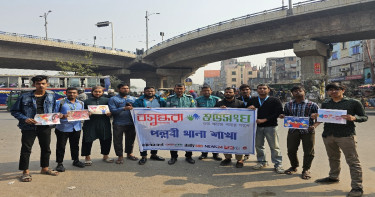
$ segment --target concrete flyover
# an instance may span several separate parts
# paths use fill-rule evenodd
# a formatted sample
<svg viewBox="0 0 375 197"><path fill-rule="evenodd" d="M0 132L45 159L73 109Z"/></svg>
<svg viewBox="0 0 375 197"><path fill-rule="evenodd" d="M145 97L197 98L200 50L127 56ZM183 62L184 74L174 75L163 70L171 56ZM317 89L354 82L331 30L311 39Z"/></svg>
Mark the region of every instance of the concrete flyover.
<svg viewBox="0 0 375 197"><path fill-rule="evenodd" d="M212 62L238 57L274 51L294 48L295 53L302 58L302 74L304 79L312 77L314 63L319 63L323 66L321 70L325 70L326 59L329 54L329 43L339 42L364 39L370 39L375 37L375 0L323 0L317 1L312 0L305 3L305 5L295 4L292 10L284 9L270 12L266 11L233 19L188 32L165 41L154 46L143 54L143 61L153 64L158 68L168 69L172 70L177 69L186 69L186 73L190 70Z"/></svg>
<svg viewBox="0 0 375 197"><path fill-rule="evenodd" d="M92 53L93 59L92 64L99 66L99 71L117 69L119 70L115 72L122 72L121 69L127 68L136 57L136 56L133 52L120 50L112 50L108 48L70 41L66 41L58 39L51 39L45 40L44 38L35 36L10 33L4 32L0 32L0 68L7 68L30 69L53 70L60 70L56 65L57 61L71 61L88 62L84 57L87 53Z"/></svg>

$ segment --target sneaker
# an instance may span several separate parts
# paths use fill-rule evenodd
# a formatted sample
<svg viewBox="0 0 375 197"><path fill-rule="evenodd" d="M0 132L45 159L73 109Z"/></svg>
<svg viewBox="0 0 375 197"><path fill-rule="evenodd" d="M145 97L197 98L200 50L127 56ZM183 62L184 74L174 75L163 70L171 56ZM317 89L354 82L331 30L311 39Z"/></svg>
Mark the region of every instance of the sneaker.
<svg viewBox="0 0 375 197"><path fill-rule="evenodd" d="M152 160L161 161L165 161L165 158L162 157L157 155L151 155L150 158Z"/></svg>
<svg viewBox="0 0 375 197"><path fill-rule="evenodd" d="M337 179L335 179L328 177L324 178L315 180L316 183L327 184L337 183L340 181Z"/></svg>
<svg viewBox="0 0 375 197"><path fill-rule="evenodd" d="M223 166L227 166L231 164L231 159L225 159L219 163L221 164L219 165Z"/></svg>
<svg viewBox="0 0 375 197"><path fill-rule="evenodd" d="M186 157L185 159L188 163L193 164L195 164L195 160L193 159L191 158L193 157Z"/></svg>
<svg viewBox="0 0 375 197"><path fill-rule="evenodd" d="M205 159L209 156L206 154L202 153L199 157L198 159L201 160Z"/></svg>
<svg viewBox="0 0 375 197"><path fill-rule="evenodd" d="M62 163L58 163L57 167L55 169L56 171L61 172L65 172L65 168Z"/></svg>
<svg viewBox="0 0 375 197"><path fill-rule="evenodd" d="M357 189L353 189L349 192L347 196L350 197L359 197L363 195L363 189L359 188Z"/></svg>
<svg viewBox="0 0 375 197"><path fill-rule="evenodd" d="M220 156L216 155L215 156L214 154L213 159L217 161L222 161L222 158Z"/></svg>
<svg viewBox="0 0 375 197"><path fill-rule="evenodd" d="M276 173L280 174L284 174L285 172L285 171L282 166L277 167L275 169Z"/></svg>
<svg viewBox="0 0 375 197"><path fill-rule="evenodd" d="M84 168L85 167L85 163L78 161L80 160L76 160L73 162L73 166L79 167L80 168Z"/></svg>
<svg viewBox="0 0 375 197"><path fill-rule="evenodd" d="M177 162L177 158L171 158L168 162L169 165L172 165L176 163Z"/></svg>
<svg viewBox="0 0 375 197"><path fill-rule="evenodd" d="M143 165L147 162L147 158L143 157L139 160L138 164L139 162L139 165Z"/></svg>
<svg viewBox="0 0 375 197"><path fill-rule="evenodd" d="M253 169L258 170L259 170L267 166L267 164L261 163L257 163L256 165L252 167Z"/></svg>

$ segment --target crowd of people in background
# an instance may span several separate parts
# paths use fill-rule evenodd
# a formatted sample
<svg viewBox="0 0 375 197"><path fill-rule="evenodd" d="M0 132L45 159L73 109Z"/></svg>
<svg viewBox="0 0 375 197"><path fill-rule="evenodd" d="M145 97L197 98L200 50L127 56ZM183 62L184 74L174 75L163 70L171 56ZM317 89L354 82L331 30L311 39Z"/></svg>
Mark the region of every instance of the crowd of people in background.
<svg viewBox="0 0 375 197"><path fill-rule="evenodd" d="M165 98L157 94L154 87L145 87L143 95L137 98L130 95L129 85L120 83L117 87L118 95L113 91L108 91L108 96L104 96L104 88L100 86L93 87L90 98L79 97L82 93L76 88L70 88L66 90L67 98L56 102L53 92L48 91L48 77L40 75L32 78L35 90L21 95L11 110L11 114L18 120L22 135L19 169L23 171L21 180L25 182L33 181L29 169L30 152L36 137L39 141L41 155L40 160L41 174L56 176L65 171L63 163L66 143L69 139L72 165L81 168L93 165L90 155L94 140L99 139L103 162L110 163L123 164L125 158L132 161L138 161L139 165L145 165L147 161L147 151L142 151L140 160L133 154L134 144L136 133L130 110L136 107L159 108L193 108L197 107L208 108L247 108L251 110L258 110L256 122L257 126L255 140L256 159L257 163L252 168L256 170L260 170L269 165L268 161L272 161L275 172L279 174L292 174L298 172L299 162L297 156L297 151L301 141L304 154L301 178L307 180L312 177L310 169L314 157L315 129L320 123L316 121L319 106L306 98L306 92L304 86L295 86L288 91L275 92L270 96L271 88L266 84L257 85L257 96L251 96L250 85L242 84L237 93L235 88L229 87L225 88L223 94L221 91L213 92L210 86L204 85L200 90L200 96L194 91L187 92L184 84L177 84L173 87L174 93ZM350 171L352 181L349 196L361 196L363 193L361 165L357 153L354 122L364 122L368 120L361 102L344 96L346 89L344 85L337 83L330 83L325 88L329 98L322 103L321 109L338 109L347 110L347 115L342 116L348 123L342 124L324 123L323 133L322 135L329 160L330 173L328 177L316 180L317 183L328 184L339 182L340 168L340 152L343 152ZM284 171L278 133L278 119L286 116L309 117L309 126L307 130L299 129L289 129L287 139L287 153L291 166ZM51 133L52 128L48 126L36 125L34 118L35 114L54 113L60 113L61 124L56 126L55 131L57 140L56 147L56 161L57 165L54 170L49 169ZM80 121L66 121L68 110L87 109L87 105L109 105L110 112L103 114L90 114L90 120L85 120L82 127ZM232 165L232 154L224 154L224 159L220 157L218 153L212 153L214 160L219 161L222 166ZM250 156L235 154L236 168L243 168L245 160ZM178 151L170 151L169 165L174 165L178 160ZM185 154L185 161L190 164L196 164L192 152L188 151ZM157 161L165 161L163 157L157 155L157 151L153 150L149 159ZM265 140L267 142L271 151L271 159L267 159L265 152ZM82 132L81 154L84 158L83 163L79 159L79 143ZM112 142L117 159L109 158ZM208 159L208 152L202 152L198 160ZM125 147L123 140L125 135Z"/></svg>

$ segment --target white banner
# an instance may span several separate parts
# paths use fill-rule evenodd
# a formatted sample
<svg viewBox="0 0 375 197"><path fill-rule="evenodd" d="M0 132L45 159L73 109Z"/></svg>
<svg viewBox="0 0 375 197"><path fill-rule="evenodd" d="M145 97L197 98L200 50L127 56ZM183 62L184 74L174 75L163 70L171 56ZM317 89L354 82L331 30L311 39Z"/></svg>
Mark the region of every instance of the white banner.
<svg viewBox="0 0 375 197"><path fill-rule="evenodd" d="M344 115L347 115L347 110L343 110L325 109L318 109L318 113L317 122L322 122L340 124L347 124L346 119L344 119L340 116Z"/></svg>
<svg viewBox="0 0 375 197"><path fill-rule="evenodd" d="M256 111L247 109L235 108L229 108L225 109L217 108L133 108L132 114L137 135L140 151L149 150L178 150L221 153L244 154L254 154L254 147L256 128Z"/></svg>

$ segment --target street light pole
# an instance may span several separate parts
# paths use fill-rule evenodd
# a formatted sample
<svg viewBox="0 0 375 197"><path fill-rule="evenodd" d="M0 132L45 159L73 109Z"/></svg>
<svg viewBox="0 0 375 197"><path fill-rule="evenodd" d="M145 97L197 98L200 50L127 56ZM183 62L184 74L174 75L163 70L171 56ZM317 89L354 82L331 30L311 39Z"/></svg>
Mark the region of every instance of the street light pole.
<svg viewBox="0 0 375 197"><path fill-rule="evenodd" d="M160 36L162 37L162 41L163 43L164 32L160 32Z"/></svg>
<svg viewBox="0 0 375 197"><path fill-rule="evenodd" d="M148 11L146 11L145 20L146 18L146 50L148 50L148 21L150 16L156 14L161 14L159 13L148 13Z"/></svg>
<svg viewBox="0 0 375 197"><path fill-rule="evenodd" d="M112 50L114 50L114 26L112 22L110 22L111 26L112 36Z"/></svg>
<svg viewBox="0 0 375 197"><path fill-rule="evenodd" d="M45 38L47 41L48 37L47 24L48 24L47 19L48 14L52 12L50 9L49 11L44 13L44 15L40 16L38 16L44 18L45 22L44 27L45 25Z"/></svg>
<svg viewBox="0 0 375 197"><path fill-rule="evenodd" d="M288 8L287 13L288 16L293 15L293 7L292 0L289 0L289 4Z"/></svg>
<svg viewBox="0 0 375 197"><path fill-rule="evenodd" d="M96 24L94 24L98 27L105 27L111 25L112 35L112 50L114 50L114 29L113 25L114 26L112 22L108 21L103 21L105 22L99 22Z"/></svg>

